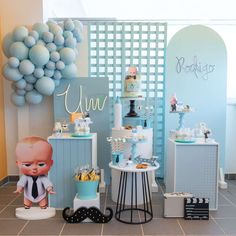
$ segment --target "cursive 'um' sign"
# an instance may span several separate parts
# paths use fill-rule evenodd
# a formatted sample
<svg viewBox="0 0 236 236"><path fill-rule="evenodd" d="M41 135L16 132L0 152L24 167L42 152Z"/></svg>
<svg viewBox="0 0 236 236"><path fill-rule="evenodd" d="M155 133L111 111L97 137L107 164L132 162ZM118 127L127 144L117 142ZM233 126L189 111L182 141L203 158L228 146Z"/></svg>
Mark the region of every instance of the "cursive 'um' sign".
<svg viewBox="0 0 236 236"><path fill-rule="evenodd" d="M106 96L102 98L101 97L91 98L84 97L83 92L83 87L81 86L79 86L79 100L77 106L75 110L71 111L68 107L71 102L68 97L68 96L70 92L70 84L69 84L64 92L59 94L56 94L56 96L61 97L59 96L64 96L64 103L67 113L71 114L76 112L80 112L83 113L84 111L88 111L87 112L91 110L95 111L96 110L102 111L104 108L105 104L107 100L107 96ZM73 100L76 98L72 98Z"/></svg>
<svg viewBox="0 0 236 236"><path fill-rule="evenodd" d="M200 62L199 61L196 55L193 58L193 62L191 63L187 63L184 57L176 57L177 61L176 68L176 72L179 73L185 72L186 73L192 73L194 74L196 78L207 80L209 78L209 74L213 72L215 69L215 65L204 63L204 64Z"/></svg>

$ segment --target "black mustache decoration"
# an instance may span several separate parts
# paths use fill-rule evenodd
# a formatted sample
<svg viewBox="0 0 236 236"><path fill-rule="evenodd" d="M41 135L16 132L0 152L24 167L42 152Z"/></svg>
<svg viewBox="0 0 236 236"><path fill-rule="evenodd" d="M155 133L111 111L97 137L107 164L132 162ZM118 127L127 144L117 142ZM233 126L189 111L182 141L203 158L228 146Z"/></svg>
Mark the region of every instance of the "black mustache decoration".
<svg viewBox="0 0 236 236"><path fill-rule="evenodd" d="M101 212L98 208L94 207L87 208L85 207L81 207L77 209L74 213L70 214L68 214L68 212L70 209L71 208L67 207L63 210L62 214L63 218L69 223L79 223L81 222L88 217L91 220L95 223L107 223L112 219L113 215L113 211L111 208L107 207L106 210L107 210L111 213L108 215L106 215Z"/></svg>

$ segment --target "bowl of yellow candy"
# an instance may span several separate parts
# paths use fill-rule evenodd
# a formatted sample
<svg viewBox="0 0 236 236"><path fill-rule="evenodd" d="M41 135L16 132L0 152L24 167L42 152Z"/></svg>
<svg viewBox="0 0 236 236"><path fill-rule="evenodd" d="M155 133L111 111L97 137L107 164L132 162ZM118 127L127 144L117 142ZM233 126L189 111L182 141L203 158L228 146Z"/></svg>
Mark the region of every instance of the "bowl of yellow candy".
<svg viewBox="0 0 236 236"><path fill-rule="evenodd" d="M75 174L74 178L76 186L77 197L80 199L84 200L88 200L97 198L97 190L99 182L99 176L94 169L84 169Z"/></svg>

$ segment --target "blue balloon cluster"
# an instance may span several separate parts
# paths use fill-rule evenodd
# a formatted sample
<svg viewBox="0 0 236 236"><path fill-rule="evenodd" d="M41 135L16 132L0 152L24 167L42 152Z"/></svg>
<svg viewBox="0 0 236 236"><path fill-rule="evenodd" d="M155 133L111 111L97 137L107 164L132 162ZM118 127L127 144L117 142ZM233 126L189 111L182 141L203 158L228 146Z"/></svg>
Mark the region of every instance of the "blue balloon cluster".
<svg viewBox="0 0 236 236"><path fill-rule="evenodd" d="M77 69L75 62L77 52L76 45L82 41L83 26L80 21L68 19L63 22L58 23L53 21L48 21L46 24L42 23L37 23L33 25L31 30L29 30L24 26L19 26L5 36L3 40L3 51L6 57L8 57L8 61L3 68L3 73L4 77L12 82L12 87L14 91L11 96L12 102L17 106L22 106L26 103L31 104L39 104L42 100L44 95L48 96L52 95L55 89L59 85L62 78L72 78L77 76Z"/></svg>

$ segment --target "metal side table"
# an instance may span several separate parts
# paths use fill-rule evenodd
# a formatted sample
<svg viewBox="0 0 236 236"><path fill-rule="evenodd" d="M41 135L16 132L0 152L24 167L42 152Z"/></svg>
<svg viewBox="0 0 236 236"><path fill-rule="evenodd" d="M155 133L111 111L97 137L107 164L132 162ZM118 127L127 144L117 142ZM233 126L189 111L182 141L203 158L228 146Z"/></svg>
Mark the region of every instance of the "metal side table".
<svg viewBox="0 0 236 236"><path fill-rule="evenodd" d="M110 168L120 171L120 177L118 193L116 208L115 214L115 218L119 221L123 223L130 224L143 224L148 222L152 220L153 216L152 203L151 198L151 194L148 177L148 172L156 170L160 167L158 166L149 166L145 169L137 169L135 163L130 166L124 166L113 165L111 162L109 165ZM125 205L126 197L126 191L129 184L131 187L130 191L131 191L130 197L131 197L130 205ZM137 191L138 187L137 186L137 175L141 175L141 192ZM143 205L138 205L137 202L138 195L142 195L143 201ZM141 219L133 217L135 212L140 212L142 216Z"/></svg>

